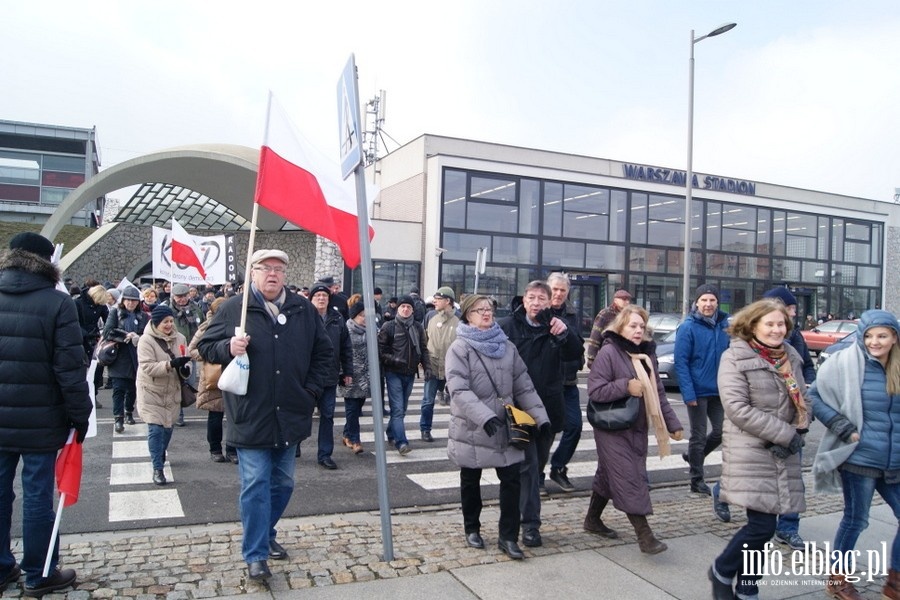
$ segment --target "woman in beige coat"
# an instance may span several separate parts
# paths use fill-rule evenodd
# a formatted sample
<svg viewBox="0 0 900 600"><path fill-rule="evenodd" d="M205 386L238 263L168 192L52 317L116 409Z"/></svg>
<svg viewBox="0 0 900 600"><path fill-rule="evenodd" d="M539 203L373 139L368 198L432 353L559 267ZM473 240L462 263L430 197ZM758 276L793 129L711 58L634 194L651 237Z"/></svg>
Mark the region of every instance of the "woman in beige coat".
<svg viewBox="0 0 900 600"><path fill-rule="evenodd" d="M159 485L166 485L166 480L163 471L166 451L172 434L174 424L181 410L181 377L186 378L190 375L190 357L187 353L185 337L174 328L174 314L167 305L159 305L153 309L149 323L138 343L137 406L142 419L148 426L148 445L153 467L153 482Z"/></svg>
<svg viewBox="0 0 900 600"><path fill-rule="evenodd" d="M758 598L758 581L762 574L743 572L744 551L761 551L774 534L778 514L804 512L805 504L799 451L810 421L809 406L802 392L805 388L802 372L802 359L792 347L784 342L793 324L783 303L774 299L763 299L748 306L734 316L728 332L733 336L729 347L722 355L718 373L718 388L727 420L723 429L723 467L721 483L721 497L724 502L745 506L748 523L737 532L709 570L714 598ZM738 581L733 591L732 585L737 575Z"/></svg>

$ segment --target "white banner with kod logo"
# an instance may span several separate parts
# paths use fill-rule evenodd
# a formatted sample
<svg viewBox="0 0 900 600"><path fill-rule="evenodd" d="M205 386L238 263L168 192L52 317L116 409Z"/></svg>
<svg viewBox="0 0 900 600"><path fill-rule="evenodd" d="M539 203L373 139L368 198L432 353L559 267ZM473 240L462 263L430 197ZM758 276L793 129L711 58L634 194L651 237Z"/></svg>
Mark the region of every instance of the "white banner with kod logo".
<svg viewBox="0 0 900 600"><path fill-rule="evenodd" d="M194 266L173 263L171 255L172 229L153 226L152 231L152 276L156 279L162 279L175 283L183 283L195 285L233 283L237 281L236 251L234 245L234 236L229 234L213 236L190 236L201 253L200 257L207 276L205 281Z"/></svg>

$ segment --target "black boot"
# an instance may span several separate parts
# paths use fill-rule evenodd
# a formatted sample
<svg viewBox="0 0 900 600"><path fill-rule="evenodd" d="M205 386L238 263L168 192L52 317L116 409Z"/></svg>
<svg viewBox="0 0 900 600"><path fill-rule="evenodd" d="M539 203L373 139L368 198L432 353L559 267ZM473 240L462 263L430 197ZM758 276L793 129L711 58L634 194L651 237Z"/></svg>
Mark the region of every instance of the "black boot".
<svg viewBox="0 0 900 600"><path fill-rule="evenodd" d="M596 491L593 491L591 497L588 511L584 521L583 527L585 531L596 534L609 539L619 539L618 533L605 525L602 521L601 514L608 502L608 499L599 495Z"/></svg>
<svg viewBox="0 0 900 600"><path fill-rule="evenodd" d="M125 423L129 425L135 425L135 423L132 412L126 412L125 415Z"/></svg>
<svg viewBox="0 0 900 600"><path fill-rule="evenodd" d="M154 469L153 476L153 482L157 485L165 485L167 482L164 473L163 469Z"/></svg>
<svg viewBox="0 0 900 600"><path fill-rule="evenodd" d="M123 417L115 417L115 422L114 429L115 433L124 433L124 421Z"/></svg>
<svg viewBox="0 0 900 600"><path fill-rule="evenodd" d="M646 516L640 515L628 514L627 516L635 530L641 552L649 554L657 554L667 550L667 545L656 538L651 529L647 521Z"/></svg>

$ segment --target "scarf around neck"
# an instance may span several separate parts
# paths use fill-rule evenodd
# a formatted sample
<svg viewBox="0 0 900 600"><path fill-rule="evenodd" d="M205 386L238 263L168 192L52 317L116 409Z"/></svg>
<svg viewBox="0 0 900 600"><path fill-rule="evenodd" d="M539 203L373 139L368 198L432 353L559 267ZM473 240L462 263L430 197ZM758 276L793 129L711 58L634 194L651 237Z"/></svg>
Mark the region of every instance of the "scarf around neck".
<svg viewBox="0 0 900 600"><path fill-rule="evenodd" d="M403 317L397 315L395 318L395 322L400 324L406 331L406 333L415 351L417 356L421 356L422 352L420 343L420 339L417 331L413 331L415 322L413 316Z"/></svg>
<svg viewBox="0 0 900 600"><path fill-rule="evenodd" d="M284 302L286 297L286 293L283 287L279 295L272 301L267 300L258 289L256 285L251 282L251 291L258 301L263 305L273 322L275 322L280 312L280 308Z"/></svg>
<svg viewBox="0 0 900 600"><path fill-rule="evenodd" d="M799 386L793 373L789 358L784 343L777 348L766 345L754 338L749 343L752 350L777 370L782 377L797 414L797 418L794 425L796 429L809 429L809 418L808 411Z"/></svg>
<svg viewBox="0 0 900 600"><path fill-rule="evenodd" d="M460 322L457 328L457 337L464 340L468 345L481 354L490 358L498 359L504 357L507 347L506 342L508 338L496 322L492 323L491 327L485 330Z"/></svg>

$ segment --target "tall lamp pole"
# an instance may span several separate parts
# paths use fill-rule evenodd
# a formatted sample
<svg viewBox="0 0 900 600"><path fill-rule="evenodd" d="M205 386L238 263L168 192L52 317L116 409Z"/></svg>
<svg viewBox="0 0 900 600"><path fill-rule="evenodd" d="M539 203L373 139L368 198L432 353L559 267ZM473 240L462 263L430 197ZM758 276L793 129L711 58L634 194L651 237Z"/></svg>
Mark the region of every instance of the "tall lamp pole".
<svg viewBox="0 0 900 600"><path fill-rule="evenodd" d="M722 34L734 28L737 23L728 23L717 28L705 35L696 38L692 29L690 34L691 38L689 68L688 134L687 149L686 196L685 204L684 259L683 302L682 313L685 317L690 310L690 282L692 231L691 224L692 220L693 140L694 75L694 45L704 39Z"/></svg>

